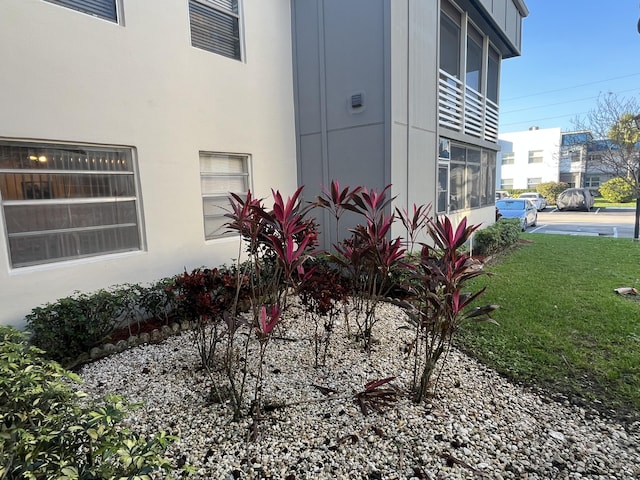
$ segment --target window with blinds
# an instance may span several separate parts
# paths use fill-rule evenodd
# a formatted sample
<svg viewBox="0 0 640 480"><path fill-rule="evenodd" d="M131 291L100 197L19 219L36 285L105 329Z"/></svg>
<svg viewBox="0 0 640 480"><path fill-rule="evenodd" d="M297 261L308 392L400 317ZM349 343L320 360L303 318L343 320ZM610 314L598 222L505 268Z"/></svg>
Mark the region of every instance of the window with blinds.
<svg viewBox="0 0 640 480"><path fill-rule="evenodd" d="M0 202L2 206L12 268L23 267L120 252L134 251L142 249L142 239L139 201L133 153L130 148L6 141L0 141Z"/></svg>
<svg viewBox="0 0 640 480"><path fill-rule="evenodd" d="M114 22L118 23L117 8L117 0L45 0L45 1L82 12L91 15Z"/></svg>
<svg viewBox="0 0 640 480"><path fill-rule="evenodd" d="M189 7L191 38L191 43L195 47L234 59L241 60L240 36L240 28L238 0L189 0Z"/></svg>
<svg viewBox="0 0 640 480"><path fill-rule="evenodd" d="M230 220L225 216L229 206L229 192L245 196L250 187L249 166L249 159L247 155L240 155L200 152L200 169L205 239L209 240L233 234L226 231L225 224Z"/></svg>

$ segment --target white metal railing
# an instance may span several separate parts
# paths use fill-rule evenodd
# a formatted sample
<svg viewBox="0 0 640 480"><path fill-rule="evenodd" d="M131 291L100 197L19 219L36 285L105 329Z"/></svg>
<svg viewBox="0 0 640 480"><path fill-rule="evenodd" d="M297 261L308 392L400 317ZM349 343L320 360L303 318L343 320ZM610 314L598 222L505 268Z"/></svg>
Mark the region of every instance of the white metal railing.
<svg viewBox="0 0 640 480"><path fill-rule="evenodd" d="M439 125L482 139L493 142L498 142L499 108L497 104L488 99L476 90L464 85L462 81L440 69L439 73L438 118Z"/></svg>

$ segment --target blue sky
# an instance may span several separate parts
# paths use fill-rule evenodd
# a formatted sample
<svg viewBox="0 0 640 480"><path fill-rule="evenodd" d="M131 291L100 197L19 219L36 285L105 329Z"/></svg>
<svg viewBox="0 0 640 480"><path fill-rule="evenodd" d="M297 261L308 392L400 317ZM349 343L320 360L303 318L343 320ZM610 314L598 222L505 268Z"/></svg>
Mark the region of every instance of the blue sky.
<svg viewBox="0 0 640 480"><path fill-rule="evenodd" d="M572 120L595 108L598 95L613 92L619 96L640 98L640 35L636 29L640 13L640 0L525 0L530 13L523 21L522 56L503 60L500 95L500 133L525 130L534 125L543 128L559 127L564 131L573 130Z"/></svg>

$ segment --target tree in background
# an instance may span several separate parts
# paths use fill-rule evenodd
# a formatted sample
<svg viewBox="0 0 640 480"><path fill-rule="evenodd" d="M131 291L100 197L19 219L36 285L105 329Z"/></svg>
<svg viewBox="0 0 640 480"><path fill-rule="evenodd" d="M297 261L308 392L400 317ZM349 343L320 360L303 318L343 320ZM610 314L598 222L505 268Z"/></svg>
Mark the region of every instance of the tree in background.
<svg viewBox="0 0 640 480"><path fill-rule="evenodd" d="M549 205L555 205L557 200L557 196L563 191L569 188L569 184L562 182L544 182L536 185L536 191L541 194Z"/></svg>
<svg viewBox="0 0 640 480"><path fill-rule="evenodd" d="M640 152L638 143L640 142L640 131L635 124L634 117L640 113L640 104L636 98L630 98L618 97L614 92L599 96L595 108L586 114L586 118L573 121L578 130L590 130L594 138L587 145L588 150L598 154L597 162L591 164L592 168L610 176L620 178L629 185L633 192L633 196L636 200L636 213L634 235L634 240L638 240L640 231Z"/></svg>

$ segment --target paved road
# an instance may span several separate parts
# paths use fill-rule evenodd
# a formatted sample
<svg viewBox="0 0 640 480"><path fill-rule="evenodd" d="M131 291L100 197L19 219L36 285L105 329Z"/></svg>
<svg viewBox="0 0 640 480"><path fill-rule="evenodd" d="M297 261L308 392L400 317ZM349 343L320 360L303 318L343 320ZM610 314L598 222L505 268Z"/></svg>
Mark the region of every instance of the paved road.
<svg viewBox="0 0 640 480"><path fill-rule="evenodd" d="M527 233L549 233L575 235L602 236L622 238L633 238L635 215L635 209L594 209L590 212L560 212L554 209L548 208L544 211L538 213L537 227L528 229Z"/></svg>

